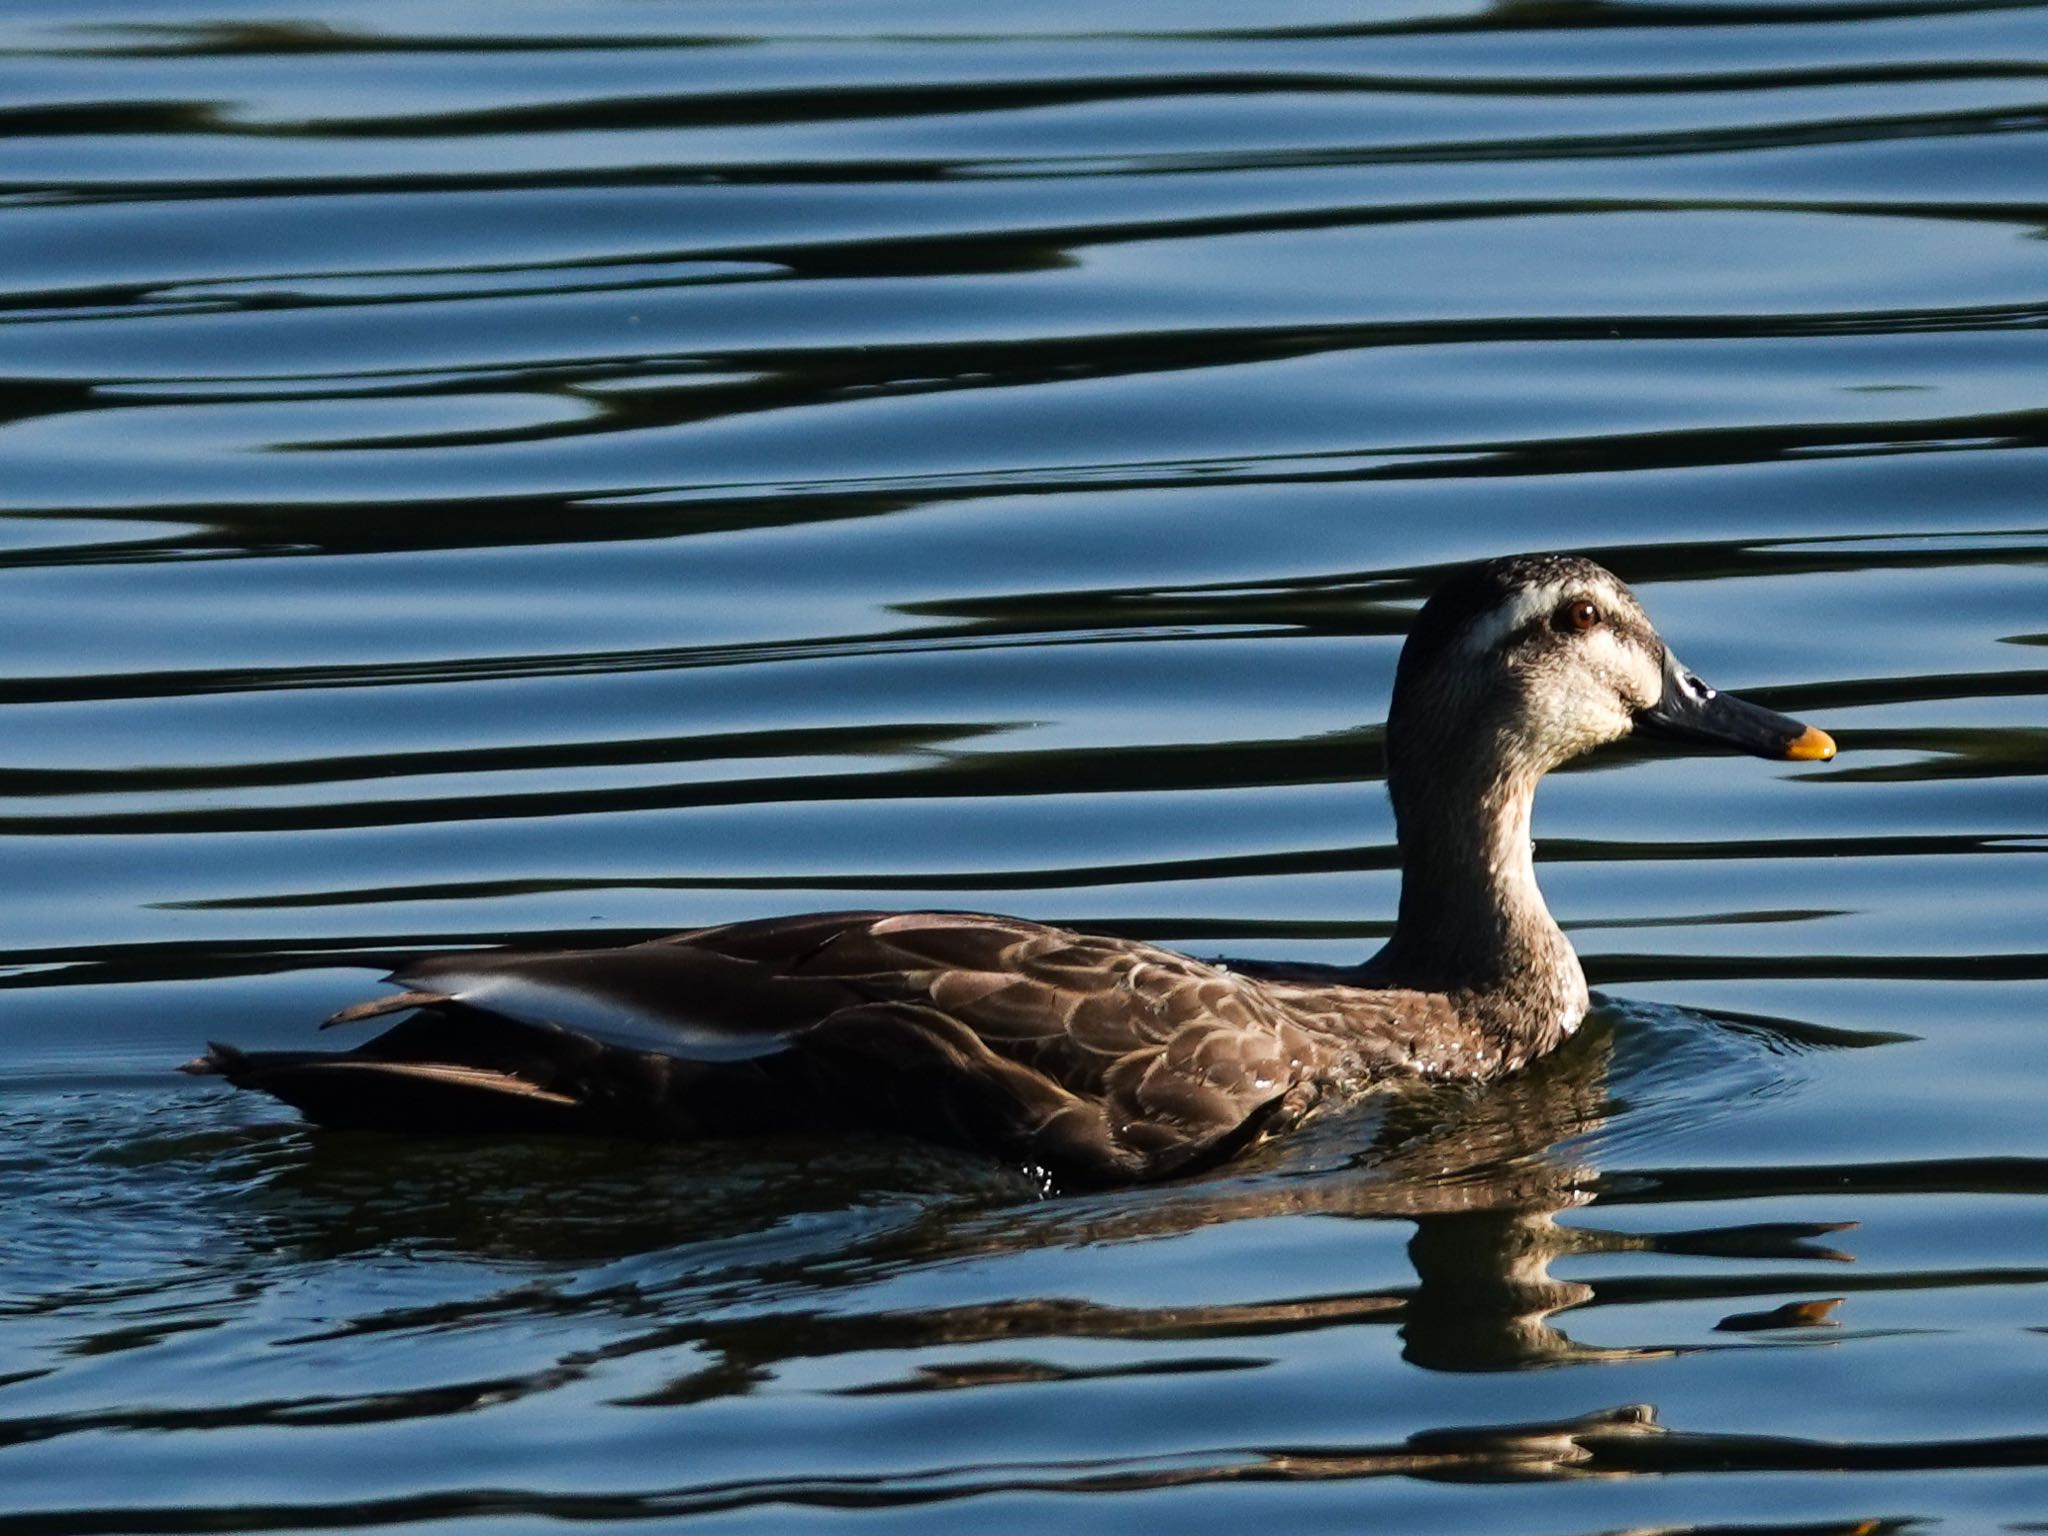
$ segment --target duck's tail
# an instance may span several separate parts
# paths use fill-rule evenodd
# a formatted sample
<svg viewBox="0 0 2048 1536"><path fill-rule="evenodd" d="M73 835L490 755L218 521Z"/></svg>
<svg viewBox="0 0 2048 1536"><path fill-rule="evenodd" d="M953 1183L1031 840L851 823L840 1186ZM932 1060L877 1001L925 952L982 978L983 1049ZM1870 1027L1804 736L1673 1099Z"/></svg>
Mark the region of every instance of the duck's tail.
<svg viewBox="0 0 2048 1536"><path fill-rule="evenodd" d="M333 1127L461 1134L496 1133L588 1132L602 1128L594 1106L581 1097L554 1090L508 1069L446 1061L396 1059L362 1052L250 1051L211 1041L206 1052L178 1068L187 1074L219 1076L235 1087L263 1092L297 1108L315 1122Z"/></svg>

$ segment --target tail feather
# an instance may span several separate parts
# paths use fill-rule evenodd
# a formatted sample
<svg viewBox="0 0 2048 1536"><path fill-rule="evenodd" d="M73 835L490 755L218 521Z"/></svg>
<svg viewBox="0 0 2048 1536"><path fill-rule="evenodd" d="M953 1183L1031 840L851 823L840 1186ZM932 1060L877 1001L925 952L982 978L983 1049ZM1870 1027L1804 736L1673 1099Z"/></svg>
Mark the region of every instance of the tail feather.
<svg viewBox="0 0 2048 1536"><path fill-rule="evenodd" d="M238 1076L245 1071L252 1058L249 1054L232 1045L209 1040L205 1053L179 1065L176 1070L189 1075L219 1075L239 1085Z"/></svg>
<svg viewBox="0 0 2048 1536"><path fill-rule="evenodd" d="M412 990L382 996L341 1009L325 1019L319 1027L325 1029L399 1012L448 1004L454 1000L447 993Z"/></svg>
<svg viewBox="0 0 2048 1536"><path fill-rule="evenodd" d="M248 1051L218 1041L179 1070L271 1095L323 1126L433 1134L575 1133L612 1135L689 1134L692 1121L676 1092L702 1068L612 1048L566 1032L533 1029L455 1005L438 1007L399 1003L419 1011L351 1051Z"/></svg>
<svg viewBox="0 0 2048 1536"><path fill-rule="evenodd" d="M451 1063L381 1060L349 1053L291 1052L247 1052L217 1044L182 1070L223 1077L234 1086L263 1092L297 1108L315 1122L332 1127L460 1134L480 1133L588 1132L606 1128L591 1105L508 1072Z"/></svg>

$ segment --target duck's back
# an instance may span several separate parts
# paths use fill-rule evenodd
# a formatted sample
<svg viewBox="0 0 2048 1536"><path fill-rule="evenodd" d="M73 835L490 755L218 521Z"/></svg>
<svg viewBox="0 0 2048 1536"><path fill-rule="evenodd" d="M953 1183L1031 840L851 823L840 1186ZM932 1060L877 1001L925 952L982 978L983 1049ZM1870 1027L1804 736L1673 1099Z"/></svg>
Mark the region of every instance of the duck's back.
<svg viewBox="0 0 2048 1536"><path fill-rule="evenodd" d="M350 1053L246 1053L218 1046L193 1066L273 1094L325 1123L416 1130L558 1130L682 1136L846 1129L895 1132L1002 1154L1080 1184L1153 1177L1227 1154L1259 1134L1299 1119L1333 1079L1402 1069L1412 1036L1441 1034L1440 999L1261 978L1132 942L978 913L822 913L701 929L626 948L552 953L461 953L421 959L392 976L407 991L343 1012L339 1023L410 1010L405 1020Z"/></svg>

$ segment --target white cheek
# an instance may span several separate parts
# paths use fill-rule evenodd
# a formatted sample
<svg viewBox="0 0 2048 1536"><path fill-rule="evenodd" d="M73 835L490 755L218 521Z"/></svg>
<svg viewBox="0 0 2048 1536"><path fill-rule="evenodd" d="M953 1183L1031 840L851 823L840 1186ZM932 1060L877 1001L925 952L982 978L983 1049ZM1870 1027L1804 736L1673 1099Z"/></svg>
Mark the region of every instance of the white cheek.
<svg viewBox="0 0 2048 1536"><path fill-rule="evenodd" d="M1604 674L1610 678L1625 711L1654 704L1662 693L1661 658L1651 658L1640 645L1625 641L1612 632L1602 631L1599 663Z"/></svg>
<svg viewBox="0 0 2048 1536"><path fill-rule="evenodd" d="M1604 629L1585 638L1592 642L1587 651L1588 662L1613 695L1612 705L1615 712L1626 719L1634 710L1655 704L1663 693L1662 656L1652 656L1642 646L1629 643L1612 631Z"/></svg>
<svg viewBox="0 0 2048 1536"><path fill-rule="evenodd" d="M1640 670L1635 650L1604 627L1576 637L1571 652L1574 683L1555 694L1540 733L1545 752L1554 761L1561 761L1627 734L1631 725L1632 674Z"/></svg>
<svg viewBox="0 0 2048 1536"><path fill-rule="evenodd" d="M1586 698L1575 701L1571 707L1559 714L1545 734L1552 758L1561 761L1627 734L1631 719L1617 697Z"/></svg>
<svg viewBox="0 0 2048 1536"><path fill-rule="evenodd" d="M1665 686L1663 649L1653 642L1649 646L1637 645L1618 646L1617 678L1627 708L1631 711L1655 705L1662 697Z"/></svg>

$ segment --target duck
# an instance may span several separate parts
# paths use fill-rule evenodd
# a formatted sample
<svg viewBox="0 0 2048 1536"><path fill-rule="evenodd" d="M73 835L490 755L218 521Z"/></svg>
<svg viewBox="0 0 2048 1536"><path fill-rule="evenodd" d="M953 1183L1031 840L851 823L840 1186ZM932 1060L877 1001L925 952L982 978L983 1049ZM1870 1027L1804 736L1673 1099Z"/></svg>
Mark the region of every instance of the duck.
<svg viewBox="0 0 2048 1536"><path fill-rule="evenodd" d="M1061 1189L1103 1188L1196 1173L1296 1127L1315 1113L1402 1081L1483 1083L1516 1074L1572 1037L1591 1006L1584 970L1535 881L1531 820L1537 784L1549 770L1633 733L1792 761L1827 761L1837 749L1827 733L1708 686L1676 660L1629 586L1592 559L1532 553L1459 569L1419 609L1399 655L1385 732L1386 774L1402 868L1396 923L1383 949L1357 966L1201 960L1155 945L1008 916L958 911L836 911L735 922L612 947L454 952L418 957L386 978L398 990L340 1010L322 1028L393 1021L351 1050L246 1050L216 1042L181 1070L275 1097L321 1127L440 1134L572 1133L651 1138L890 1134L994 1156Z"/></svg>

